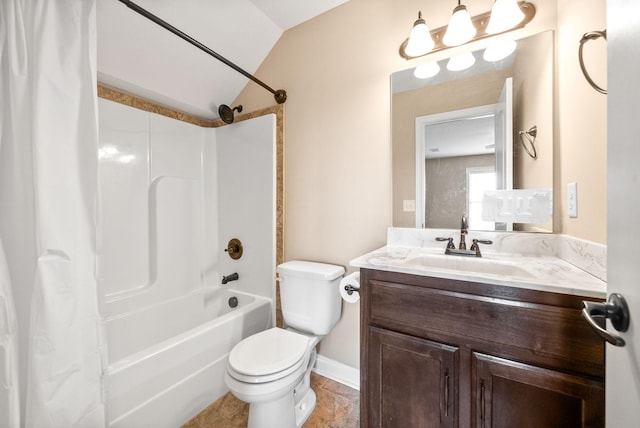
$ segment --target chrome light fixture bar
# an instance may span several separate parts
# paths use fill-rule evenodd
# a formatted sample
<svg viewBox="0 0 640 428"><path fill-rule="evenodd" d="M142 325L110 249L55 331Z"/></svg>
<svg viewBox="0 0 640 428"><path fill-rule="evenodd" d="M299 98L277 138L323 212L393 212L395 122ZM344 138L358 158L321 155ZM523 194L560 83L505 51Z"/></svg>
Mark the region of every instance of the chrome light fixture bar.
<svg viewBox="0 0 640 428"><path fill-rule="evenodd" d="M489 33L487 30L492 12L487 12L483 14L472 17L471 21L477 31L473 38L462 45L470 43L477 40L489 38L494 36L512 31L525 27L535 16L536 10L533 4L526 2L520 2L518 5L524 16L520 22L508 29L493 33ZM402 43L399 49L399 55L407 60L425 56L436 52L451 48L452 46L447 46L443 41L444 36L449 26L444 26L436 29L430 32L432 40L434 44L433 48L424 53L411 55L407 50L407 46L409 42L409 37ZM501 0L497 0L499 3Z"/></svg>

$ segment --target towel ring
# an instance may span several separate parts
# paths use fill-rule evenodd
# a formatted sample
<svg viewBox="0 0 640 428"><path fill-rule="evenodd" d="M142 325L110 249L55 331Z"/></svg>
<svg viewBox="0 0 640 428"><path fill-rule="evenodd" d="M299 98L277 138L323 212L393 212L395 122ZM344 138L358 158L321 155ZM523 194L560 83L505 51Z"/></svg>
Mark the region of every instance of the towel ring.
<svg viewBox="0 0 640 428"><path fill-rule="evenodd" d="M520 141L524 149L531 158L537 159L537 152L535 146L535 141L537 134L537 126L533 125L528 131L520 131L518 132L520 139ZM524 141L527 140L528 144Z"/></svg>
<svg viewBox="0 0 640 428"><path fill-rule="evenodd" d="M607 91L596 84L592 79L588 73L585 66L583 59L583 46L590 40L595 40L602 37L606 40L606 29L602 31L592 31L584 34L580 41L579 52L579 63L583 74L586 79L591 86L598 92L606 95Z"/></svg>

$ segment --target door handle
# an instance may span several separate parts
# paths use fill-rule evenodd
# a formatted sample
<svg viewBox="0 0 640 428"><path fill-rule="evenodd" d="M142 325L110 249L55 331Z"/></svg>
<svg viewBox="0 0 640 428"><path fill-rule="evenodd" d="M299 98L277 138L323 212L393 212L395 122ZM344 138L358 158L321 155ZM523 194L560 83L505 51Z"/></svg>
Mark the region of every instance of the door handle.
<svg viewBox="0 0 640 428"><path fill-rule="evenodd" d="M582 311L582 315L594 330L599 335L605 340L615 346L625 346L625 342L623 338L619 336L609 332L598 325L593 317L601 317L610 319L611 323L616 330L622 332L626 332L629 326L630 313L624 297L617 293L612 293L607 302L597 303L599 302L583 301L584 307Z"/></svg>

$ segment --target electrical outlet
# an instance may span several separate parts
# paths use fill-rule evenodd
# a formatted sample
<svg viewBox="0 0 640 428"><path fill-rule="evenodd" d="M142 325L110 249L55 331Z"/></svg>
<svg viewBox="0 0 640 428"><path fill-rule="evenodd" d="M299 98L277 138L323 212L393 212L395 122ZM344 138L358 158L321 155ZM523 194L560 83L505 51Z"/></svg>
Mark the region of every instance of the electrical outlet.
<svg viewBox="0 0 640 428"><path fill-rule="evenodd" d="M415 212L416 208L415 200L403 200L403 211L406 212Z"/></svg>
<svg viewBox="0 0 640 428"><path fill-rule="evenodd" d="M570 218L578 218L578 208L577 203L578 205L577 195L578 197L577 189L577 185L576 181L571 183L568 183L567 188L567 204L568 214Z"/></svg>

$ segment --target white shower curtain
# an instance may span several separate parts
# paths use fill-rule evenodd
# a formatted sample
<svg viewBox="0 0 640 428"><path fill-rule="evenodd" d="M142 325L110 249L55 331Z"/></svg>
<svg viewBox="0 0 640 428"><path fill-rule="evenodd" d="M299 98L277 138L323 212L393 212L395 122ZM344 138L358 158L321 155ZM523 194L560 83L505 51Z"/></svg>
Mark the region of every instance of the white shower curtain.
<svg viewBox="0 0 640 428"><path fill-rule="evenodd" d="M0 241L0 427L18 428L20 420L19 393L18 366L18 352L17 325L8 268L1 240Z"/></svg>
<svg viewBox="0 0 640 428"><path fill-rule="evenodd" d="M3 241L9 272L0 256L0 349L10 357L0 362L0 427L101 427L105 424L101 383L101 341L95 272L96 249L95 214L97 167L96 20L96 0L0 0L0 237ZM24 418L20 421L16 404L19 388ZM16 330L10 328L16 317L20 339L17 347ZM16 372L16 354L22 367ZM5 405L10 419L3 419Z"/></svg>

